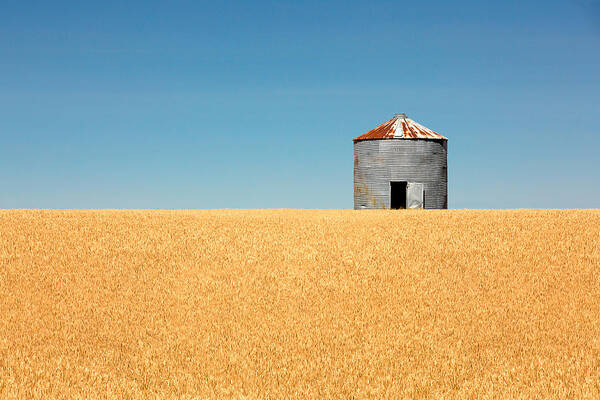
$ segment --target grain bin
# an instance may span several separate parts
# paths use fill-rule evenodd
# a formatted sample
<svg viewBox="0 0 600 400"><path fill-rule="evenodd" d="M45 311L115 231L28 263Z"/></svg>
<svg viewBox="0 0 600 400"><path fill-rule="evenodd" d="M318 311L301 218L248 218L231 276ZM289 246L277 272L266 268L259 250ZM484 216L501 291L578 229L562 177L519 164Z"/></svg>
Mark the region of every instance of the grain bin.
<svg viewBox="0 0 600 400"><path fill-rule="evenodd" d="M391 209L413 208L444 209L448 208L447 191L447 138L425 127L410 119L404 114L395 114L393 118L370 131L354 139L354 209Z"/></svg>

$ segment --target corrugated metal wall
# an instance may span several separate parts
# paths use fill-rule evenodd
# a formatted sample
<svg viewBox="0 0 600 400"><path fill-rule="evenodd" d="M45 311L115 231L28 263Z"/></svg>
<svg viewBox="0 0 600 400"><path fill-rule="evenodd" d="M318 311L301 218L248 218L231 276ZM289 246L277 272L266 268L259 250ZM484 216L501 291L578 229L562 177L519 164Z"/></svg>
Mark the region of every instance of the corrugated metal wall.
<svg viewBox="0 0 600 400"><path fill-rule="evenodd" d="M447 196L447 140L412 139L386 139L382 140L367 140L354 142L354 209L373 209L390 208L390 181L403 181L424 183L424 208L433 209L444 209L448 207Z"/></svg>

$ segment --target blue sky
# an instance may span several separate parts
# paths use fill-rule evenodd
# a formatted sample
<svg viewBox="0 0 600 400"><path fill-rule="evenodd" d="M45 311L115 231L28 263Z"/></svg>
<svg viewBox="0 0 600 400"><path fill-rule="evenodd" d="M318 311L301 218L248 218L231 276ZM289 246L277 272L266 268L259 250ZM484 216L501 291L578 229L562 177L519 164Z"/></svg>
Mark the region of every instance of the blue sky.
<svg viewBox="0 0 600 400"><path fill-rule="evenodd" d="M188 1L19 2L0 1L0 208L352 208L352 139L401 112L449 138L449 208L599 208L600 204L600 2L589 0L567 1L455 1L403 2L381 1Z"/></svg>

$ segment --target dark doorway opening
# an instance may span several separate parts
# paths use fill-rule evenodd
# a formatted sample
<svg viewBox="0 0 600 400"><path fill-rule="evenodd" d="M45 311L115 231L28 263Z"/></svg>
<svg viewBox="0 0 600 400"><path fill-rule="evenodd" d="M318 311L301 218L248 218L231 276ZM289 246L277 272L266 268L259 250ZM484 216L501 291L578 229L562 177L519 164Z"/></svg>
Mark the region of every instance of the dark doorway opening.
<svg viewBox="0 0 600 400"><path fill-rule="evenodd" d="M393 209L406 209L406 199L407 181L402 181L400 182L390 182L391 189L390 208Z"/></svg>

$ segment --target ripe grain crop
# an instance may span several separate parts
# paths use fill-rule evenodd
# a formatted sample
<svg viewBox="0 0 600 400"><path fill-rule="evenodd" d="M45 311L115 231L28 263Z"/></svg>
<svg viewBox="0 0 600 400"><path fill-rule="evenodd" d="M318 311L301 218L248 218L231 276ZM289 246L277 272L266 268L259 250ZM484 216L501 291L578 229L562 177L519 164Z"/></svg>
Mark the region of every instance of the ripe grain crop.
<svg viewBox="0 0 600 400"><path fill-rule="evenodd" d="M600 210L533 211L290 211L20 211L0 211L0 398L185 398L600 398Z"/></svg>

